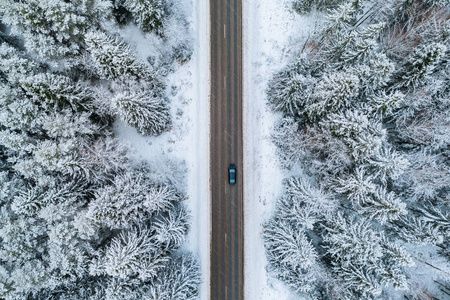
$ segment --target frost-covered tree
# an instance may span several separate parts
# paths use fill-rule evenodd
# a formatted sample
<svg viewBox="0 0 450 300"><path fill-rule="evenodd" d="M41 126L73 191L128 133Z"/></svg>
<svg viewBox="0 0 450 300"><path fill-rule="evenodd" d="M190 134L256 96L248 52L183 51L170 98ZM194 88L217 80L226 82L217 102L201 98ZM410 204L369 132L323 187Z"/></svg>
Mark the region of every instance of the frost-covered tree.
<svg viewBox="0 0 450 300"><path fill-rule="evenodd" d="M97 261L94 261L90 268L91 275L98 275L105 274L114 277L124 279L134 275L138 276L142 280L147 280L155 277L160 269L162 269L168 258L165 256L158 243L153 237L152 232L146 228L132 228L131 230L123 232L120 236L112 240L111 244L107 247L105 253L99 253Z"/></svg>
<svg viewBox="0 0 450 300"><path fill-rule="evenodd" d="M352 71L344 71L340 72L330 72L322 76L314 88L313 94L311 98L305 106L304 113L310 118L315 118L331 112L336 112L350 107L350 100L357 95L359 87L359 79Z"/></svg>
<svg viewBox="0 0 450 300"><path fill-rule="evenodd" d="M369 107L377 113L383 116L388 116L392 114L395 110L399 108L401 104L405 101L405 95L399 91L396 91L390 94L386 94L383 90L380 94L375 94L369 99L370 103Z"/></svg>
<svg viewBox="0 0 450 300"><path fill-rule="evenodd" d="M191 256L192 255L186 255L176 256L171 259L159 273L155 282L150 288L146 296L148 299L157 300L184 299L191 300L197 299L199 295L200 277L201 279L200 267L196 259Z"/></svg>
<svg viewBox="0 0 450 300"><path fill-rule="evenodd" d="M408 63L405 67L405 72L402 76L401 84L405 86L409 86L416 87L424 82L433 71L444 55L447 49L446 45L439 43L432 43L427 45L424 45L416 49L409 59Z"/></svg>
<svg viewBox="0 0 450 300"><path fill-rule="evenodd" d="M318 278L317 274L320 270L316 267L318 255L314 247L303 231L299 230L295 225L283 220L271 220L266 226L264 236L266 251L271 268L274 272L275 276L287 282L290 287L300 293L307 293L312 291Z"/></svg>
<svg viewBox="0 0 450 300"><path fill-rule="evenodd" d="M270 108L283 113L283 117L272 134L283 167L290 169L290 173L302 167L301 175L307 174L327 199L335 199L324 212L307 199L316 199L303 179L288 179L288 192L278 199L273 217L265 228L265 237L276 234L307 240L317 255L317 265L321 265L323 272L316 273L309 270L297 273L280 264L285 258L274 253L290 243L266 244L270 270L290 287L304 296L305 292L301 287L308 287L307 297L337 299L375 299L388 297L414 294L413 290L419 279L414 272L407 269L413 265L409 251L419 255L431 255L435 246L439 248L434 267L445 272L449 268L448 253L445 248L448 244L450 224L448 199L450 182L448 156L450 124L449 119L449 50L448 4L438 1L378 1L314 1L319 10L326 8L326 15L306 41L300 58L293 58L294 62L273 77L267 92ZM294 1L294 8L302 14L313 7L313 1Z"/></svg>
<svg viewBox="0 0 450 300"><path fill-rule="evenodd" d="M184 190L182 175L163 174L174 168L173 163L159 169L159 173L148 167L132 168L129 149L119 141L113 128L115 115L122 114L125 121L148 133L155 134L167 129L170 123L169 102L164 99L164 84L154 75L161 73L136 58L135 51L123 41L110 35L116 25L110 18L112 3L106 0L42 0L0 1L2 23L0 34L0 299L145 299L154 294L167 299L192 299L197 296L200 279L198 261L180 249L189 228L189 216L181 201L186 198L177 189ZM126 1L142 26L147 25L149 11L144 12L130 1ZM173 41L163 41L170 53Z"/></svg>
<svg viewBox="0 0 450 300"><path fill-rule="evenodd" d="M320 1L314 0L294 0L293 2L293 6L296 11L302 14L303 13L307 13L314 9L323 10L329 9L334 7L344 1L340 0L318 0Z"/></svg>
<svg viewBox="0 0 450 300"><path fill-rule="evenodd" d="M386 132L381 123L374 120L369 120L368 116L358 111L345 111L344 113L338 114L331 114L324 120L320 122L321 127L332 136L333 136L343 141L348 148L349 154L357 161L359 161L369 157L379 150L386 136Z"/></svg>
<svg viewBox="0 0 450 300"><path fill-rule="evenodd" d="M399 217L408 213L406 209L406 203L402 202L397 196L394 192L387 192L385 188L381 187L376 189L374 193L369 196L364 198L361 207L361 213L367 216L371 219L377 220L382 224L386 223L386 222L398 219Z"/></svg>
<svg viewBox="0 0 450 300"><path fill-rule="evenodd" d="M170 125L170 112L167 104L167 100L153 93L152 91L144 90L145 91L131 92L131 91L119 93L111 100L112 106L118 113L122 120L128 125L135 127L143 134L157 135L166 130Z"/></svg>
<svg viewBox="0 0 450 300"><path fill-rule="evenodd" d="M42 73L34 76L22 78L19 82L27 95L44 107L48 109L62 109L67 107L76 110L80 108L87 108L92 98L92 94L89 87L80 82L71 82L70 79L64 76L47 73Z"/></svg>
<svg viewBox="0 0 450 300"><path fill-rule="evenodd" d="M124 5L132 14L138 26L144 31L154 31L162 36L164 28L168 12L167 11L167 5L166 1L162 0L125 0Z"/></svg>
<svg viewBox="0 0 450 300"><path fill-rule="evenodd" d="M273 109L294 116L302 111L304 106L312 95L313 87L315 84L316 79L309 74L299 74L297 65L286 69L275 75L269 85L269 88L267 92L269 101ZM305 59L298 64L309 64Z"/></svg>
<svg viewBox="0 0 450 300"><path fill-rule="evenodd" d="M365 298L374 295L380 295L384 285L392 284L395 289L406 289L406 279L403 268L412 264L410 256L399 246L386 241L382 233L373 230L367 219L347 221L342 215L337 215L326 227L327 234L324 237L331 260L332 269L334 274L338 277L346 289L351 290L358 295Z"/></svg>
<svg viewBox="0 0 450 300"><path fill-rule="evenodd" d="M111 4L107 1L101 0L79 0L71 2L60 0L48 0L40 1L34 0L18 1L6 0L1 3L2 12L4 12L2 20L6 24L12 26L13 32L21 35L25 40L25 45L28 49L46 60L56 60L51 63L58 63L58 60L64 59L66 62L68 57L73 57L79 54L84 44L83 39L84 35L90 28L94 27L92 20L104 20L110 13Z"/></svg>
<svg viewBox="0 0 450 300"><path fill-rule="evenodd" d="M27 57L25 53L21 52L17 49L5 43L0 46L0 69L8 76L8 80L12 82L18 82L23 76L27 76L32 75L38 71L38 64L33 61Z"/></svg>
<svg viewBox="0 0 450 300"><path fill-rule="evenodd" d="M133 80L150 80L153 76L149 66L136 58L130 46L120 39L100 31L93 31L86 34L85 38L87 49L90 54L94 66L101 77L110 80L122 82Z"/></svg>
<svg viewBox="0 0 450 300"><path fill-rule="evenodd" d="M112 184L97 190L95 198L89 205L87 215L93 222L113 228L125 228L149 219L156 213L170 209L178 202L183 199L181 194L169 186L155 186L148 175L149 170L146 167L141 169L133 170L115 176Z"/></svg>
<svg viewBox="0 0 450 300"><path fill-rule="evenodd" d="M371 157L367 159L367 163L366 166L374 173L374 177L383 183L386 183L388 179L395 180L399 178L405 171L410 165L409 161L405 156L394 150L391 148L383 147L376 153Z"/></svg>

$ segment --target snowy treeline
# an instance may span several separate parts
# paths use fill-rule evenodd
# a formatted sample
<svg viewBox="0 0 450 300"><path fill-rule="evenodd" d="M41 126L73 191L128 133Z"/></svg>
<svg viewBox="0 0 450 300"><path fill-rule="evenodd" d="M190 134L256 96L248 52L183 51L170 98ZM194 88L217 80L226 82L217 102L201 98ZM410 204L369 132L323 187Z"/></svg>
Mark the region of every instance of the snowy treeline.
<svg viewBox="0 0 450 300"><path fill-rule="evenodd" d="M167 71L159 72L159 65L139 60L131 47L113 32L118 26L117 21L133 21L145 31L159 38L171 30L169 2L157 1L128 0L119 4L104 0L25 0L21 1L3 0L0 4L0 291L1 299L195 299L198 295L200 269L196 258L190 254L178 251L189 228L189 216L183 203L186 198L171 181L175 174L162 174L152 165L133 163L128 148L119 142L112 131L112 123L117 116L144 134L156 135L170 128L170 117L164 82ZM166 67L177 62L177 51L171 48L167 51L174 54L171 61L165 60Z"/></svg>
<svg viewBox="0 0 450 300"><path fill-rule="evenodd" d="M304 296L317 299L432 299L427 297L450 297L450 197L450 100L450 6L448 1L397 0L393 1L297 1L293 4L295 9L302 12L309 11L314 3L326 12L325 19L291 64L275 75L268 88L269 105L284 115L272 134L282 164L287 170L301 165L307 176L287 178L273 218L265 225L264 238L270 267L274 275ZM429 277L426 283L419 282L414 265Z"/></svg>

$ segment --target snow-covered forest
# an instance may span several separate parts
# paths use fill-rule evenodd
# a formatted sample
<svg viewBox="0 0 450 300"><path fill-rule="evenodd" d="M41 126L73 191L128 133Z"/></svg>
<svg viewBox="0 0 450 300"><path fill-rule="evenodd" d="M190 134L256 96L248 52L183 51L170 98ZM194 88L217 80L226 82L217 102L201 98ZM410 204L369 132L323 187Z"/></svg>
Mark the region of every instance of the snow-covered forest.
<svg viewBox="0 0 450 300"><path fill-rule="evenodd" d="M450 100L450 3L446 0L326 0L320 1L294 0L291 7L299 14L316 14L320 16L314 31L296 52L288 65L274 75L267 91L269 106L282 116L272 135L281 164L286 169L298 174L285 179L283 195L279 198L273 216L264 226L264 240L269 266L273 276L281 280L300 296L309 299L450 299Z"/></svg>
<svg viewBox="0 0 450 300"><path fill-rule="evenodd" d="M189 252L179 250L189 229L189 213L184 202L188 198L173 179L179 176L176 164L170 164L161 171L160 166L134 162L128 146L120 142L113 129L113 123L118 119L146 136L156 136L171 129L170 92L166 85L166 78L177 67L190 59L192 52L186 18L175 9L173 0L0 0L0 285L0 299L194 299L198 296L200 281L200 268L197 258ZM119 33L121 27L134 24L146 35L161 45L163 50L142 60Z"/></svg>

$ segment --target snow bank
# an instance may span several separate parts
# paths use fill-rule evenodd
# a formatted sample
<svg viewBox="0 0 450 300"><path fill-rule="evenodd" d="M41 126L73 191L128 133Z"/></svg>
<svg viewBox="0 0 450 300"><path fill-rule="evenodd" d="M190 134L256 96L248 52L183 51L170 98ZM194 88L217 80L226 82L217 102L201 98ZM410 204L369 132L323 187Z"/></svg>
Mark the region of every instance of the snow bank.
<svg viewBox="0 0 450 300"><path fill-rule="evenodd" d="M245 298L262 300L269 299L299 299L296 295L290 292L284 284L270 275L267 270L267 262L262 238L263 224L272 214L277 197L281 194L281 187L282 179L289 175L279 167L275 147L270 140L270 136L274 123L279 117L270 111L266 104L266 96L265 92L268 82L275 71L283 67L294 54L298 52L314 24L314 17L302 17L296 14L290 9L292 1L288 0L279 1L275 0L244 0L243 5L243 28L244 92L244 154L245 184L244 188L245 230Z"/></svg>

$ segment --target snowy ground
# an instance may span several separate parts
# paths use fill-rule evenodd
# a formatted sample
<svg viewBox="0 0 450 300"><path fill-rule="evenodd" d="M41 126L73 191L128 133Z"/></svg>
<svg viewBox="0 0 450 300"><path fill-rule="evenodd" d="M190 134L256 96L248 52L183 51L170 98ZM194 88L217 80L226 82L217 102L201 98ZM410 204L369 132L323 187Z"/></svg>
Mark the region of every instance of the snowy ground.
<svg viewBox="0 0 450 300"><path fill-rule="evenodd" d="M192 0L182 0L179 8L183 10L189 22L193 40L194 52L191 60L178 68L174 73L168 76L168 93L172 102L173 129L157 137L143 137L134 129L116 121L116 131L123 141L130 144L134 148L137 162L143 160L153 162L165 157L176 159L185 162L187 168L186 181L187 185L186 192L189 198L186 204L190 210L192 218L191 223L191 229L183 249L192 252L199 257L201 265L203 284L200 291L200 299L205 300L209 298L210 219L209 164L209 73L209 1ZM148 35L143 35L137 27L130 25L120 31L121 36L136 49L138 58L145 60L149 56L155 56L163 45L154 36Z"/></svg>
<svg viewBox="0 0 450 300"><path fill-rule="evenodd" d="M269 80L275 71L284 66L293 55L303 44L309 33L313 28L315 17L301 17L290 9L292 0L245 0L243 4L244 48L244 157L245 184L244 188L245 230L245 298L262 300L271 299L299 299L296 295L290 292L285 285L271 276L266 270L267 262L262 238L263 224L272 214L275 204L276 198L280 195L282 179L288 175L278 165L274 146L270 140L271 131L274 123L279 116L272 113L266 105L266 98L265 91Z"/></svg>

